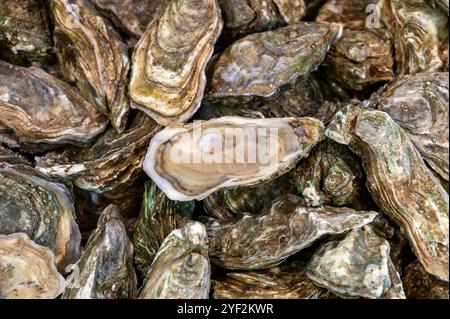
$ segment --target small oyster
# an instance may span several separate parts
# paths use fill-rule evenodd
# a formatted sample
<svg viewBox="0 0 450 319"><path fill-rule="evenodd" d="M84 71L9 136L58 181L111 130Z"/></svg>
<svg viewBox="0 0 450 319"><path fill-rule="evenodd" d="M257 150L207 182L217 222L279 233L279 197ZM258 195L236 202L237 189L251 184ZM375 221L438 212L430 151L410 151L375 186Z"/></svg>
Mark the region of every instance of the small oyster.
<svg viewBox="0 0 450 319"><path fill-rule="evenodd" d="M217 98L248 96L271 97L277 94L281 87L290 84L294 84L296 80L307 76L319 66L330 47L342 35L342 25L336 24L322 24L302 22L298 24L274 30L250 35L232 44L220 57L215 65L210 87L210 98Z"/></svg>
<svg viewBox="0 0 450 319"><path fill-rule="evenodd" d="M297 263L287 264L265 270L256 272L236 273L228 273L218 279L213 281L214 298L217 299L329 299L333 298L333 294L322 288L315 285L304 273L304 265Z"/></svg>
<svg viewBox="0 0 450 319"><path fill-rule="evenodd" d="M235 117L224 117L207 121L199 121L195 123L168 127L159 133L152 139L144 163L144 170L170 199L183 201L195 199L201 200L221 188L256 184L276 177L281 175L291 168L299 159L308 155L309 150L323 138L323 124L318 120L311 118L254 119Z"/></svg>
<svg viewBox="0 0 450 319"><path fill-rule="evenodd" d="M91 142L96 136L105 130L108 120L102 115L89 103L67 84L61 81L38 68L22 68L0 61L0 123L12 131L22 147L30 152L38 152L60 146L65 144L86 145Z"/></svg>
<svg viewBox="0 0 450 319"><path fill-rule="evenodd" d="M37 169L45 175L57 178L70 179L79 188L100 193L118 191L131 185L142 174L142 163L149 141L161 127L140 111L131 122L130 126L123 134L118 134L115 129L110 129L96 140L95 144L88 148L67 148L61 152L57 151L48 153L41 158L37 158Z"/></svg>
<svg viewBox="0 0 450 319"><path fill-rule="evenodd" d="M366 26L366 22L368 15L367 8L371 5L377 4L378 0L327 0L325 4L321 6L317 15L316 20L317 22L326 23L331 23L331 22L344 24L346 30L364 30Z"/></svg>
<svg viewBox="0 0 450 319"><path fill-rule="evenodd" d="M306 275L318 285L326 288L343 298L356 298L360 297L374 299L380 298L397 299L406 299L400 278L389 255L390 251L390 247L388 241L376 235L370 226L364 226L348 233L342 241L331 241L321 246L311 259L306 268Z"/></svg>
<svg viewBox="0 0 450 319"><path fill-rule="evenodd" d="M222 21L220 8L216 0L173 0L167 6L163 13L151 23L136 46L133 56L133 66L129 89L129 93L132 100L132 107L142 110L155 119L159 124L166 125L185 122L195 113L200 106L206 84L205 69L214 49L214 45L222 30Z"/></svg>
<svg viewBox="0 0 450 319"><path fill-rule="evenodd" d="M35 243L24 233L18 233L9 235L0 235L0 299L53 299L59 296L64 290L65 280L58 272L55 266L54 257L52 251Z"/></svg>
<svg viewBox="0 0 450 319"><path fill-rule="evenodd" d="M113 22L118 27L134 37L139 38L145 31L149 23L160 14L169 0L150 0L152 1L144 0L91 0L101 12Z"/></svg>
<svg viewBox="0 0 450 319"><path fill-rule="evenodd" d="M207 299L209 295L210 285L210 266L207 249L207 236L205 228L200 222L192 222L185 225L184 228L172 231L165 239L149 270L143 286L139 294L139 299Z"/></svg>
<svg viewBox="0 0 450 319"><path fill-rule="evenodd" d="M439 280L427 273L421 264L418 259L407 266L404 272L402 279L406 295L408 299L449 299L449 284Z"/></svg>
<svg viewBox="0 0 450 319"><path fill-rule="evenodd" d="M119 207L110 204L103 212L99 219L97 228L91 235L79 260L72 269L74 270L67 279L66 288L62 297L64 299L111 299L134 298L136 292L137 280L133 265L133 245L129 239L124 225L121 219Z"/></svg>
<svg viewBox="0 0 450 319"><path fill-rule="evenodd" d="M246 214L240 219L221 221L210 219L207 224L208 233L210 240L209 250L211 261L224 268L248 270L268 268L279 264L292 255L307 247L324 236L330 234L340 234L371 222L378 213L369 211L355 211L349 208L340 208L324 206L316 208L298 206L303 202L300 198L293 195L287 195L276 201L259 215L255 216Z"/></svg>
<svg viewBox="0 0 450 319"><path fill-rule="evenodd" d="M170 200L153 182L147 182L145 186L144 196L140 215L133 239L135 250L135 264L140 273L146 274L164 240L173 230L184 227L192 218L193 213L195 206L195 202L179 202Z"/></svg>
<svg viewBox="0 0 450 319"><path fill-rule="evenodd" d="M115 128L120 134L125 130L129 109L129 103L126 91L129 67L129 60L126 46L121 40L120 36L107 21L102 19L93 6L88 0L52 0L50 4L55 23L54 38L56 52L62 72L68 80L75 81L83 96L89 100L98 110L107 115Z"/></svg>
<svg viewBox="0 0 450 319"><path fill-rule="evenodd" d="M449 114L449 73L439 72L437 73L422 73L414 75L408 75L397 78L396 81L387 86L382 94L375 95L373 99L374 107L379 110L388 113L405 131L411 139L417 149L422 155L429 165L443 178L448 181L449 177L449 122L448 118Z"/></svg>
<svg viewBox="0 0 450 319"><path fill-rule="evenodd" d="M12 63L23 64L27 63L42 64L48 62L51 54L52 44L48 18L42 1L38 0L27 0L15 1L13 5L11 1L3 0L0 3L0 58Z"/></svg>
<svg viewBox="0 0 450 319"><path fill-rule="evenodd" d="M448 281L449 247L449 209L448 195L441 185L428 168L406 133L391 119L387 113L379 111L365 110L358 107L349 107L342 111L338 112L326 131L327 136L342 144L349 144L356 153L361 157L367 177L367 187L377 205L397 223L406 234L413 250L427 271L442 280Z"/></svg>
<svg viewBox="0 0 450 319"><path fill-rule="evenodd" d="M63 270L67 265L75 262L79 257L81 236L76 222L72 195L65 185L46 180L30 167L25 165L13 165L6 163L0 163L0 221L0 234L25 233L38 244L49 248L54 252L58 269Z"/></svg>

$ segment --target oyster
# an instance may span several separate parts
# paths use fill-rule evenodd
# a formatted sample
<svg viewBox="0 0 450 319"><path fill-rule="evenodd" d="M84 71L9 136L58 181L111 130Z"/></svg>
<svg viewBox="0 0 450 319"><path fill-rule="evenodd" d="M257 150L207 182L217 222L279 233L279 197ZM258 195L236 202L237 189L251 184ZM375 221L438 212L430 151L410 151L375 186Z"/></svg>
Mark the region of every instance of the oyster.
<svg viewBox="0 0 450 319"><path fill-rule="evenodd" d="M163 13L151 23L136 46L133 56L133 65L129 89L129 93L132 100L132 107L142 110L155 119L159 124L166 125L185 122L195 113L200 106L206 82L205 69L214 49L214 45L222 30L222 21L220 8L216 0L173 0L167 6Z"/></svg>
<svg viewBox="0 0 450 319"><path fill-rule="evenodd" d="M385 112L362 109L358 107L349 107L342 111L338 112L326 131L327 136L342 144L349 144L356 153L361 157L367 177L367 187L377 205L397 223L406 234L410 244L416 255L426 270L442 280L448 281L449 246L449 209L448 195L439 182L428 169L423 160L406 133Z"/></svg>
<svg viewBox="0 0 450 319"><path fill-rule="evenodd" d="M325 4L321 6L315 20L321 23L340 23L344 24L346 30L364 30L366 27L366 21L368 16L367 9L371 5L377 4L378 0L327 0Z"/></svg>
<svg viewBox="0 0 450 319"><path fill-rule="evenodd" d="M55 266L54 257L52 251L33 242L26 234L19 233L8 235L0 235L0 299L53 299L59 296L64 290L65 280L58 272Z"/></svg>
<svg viewBox="0 0 450 319"><path fill-rule="evenodd" d="M27 0L15 1L13 5L11 1L1 0L0 3L0 58L12 63L21 64L26 64L31 63L40 65L48 62L51 55L52 44L48 18L42 1L38 0Z"/></svg>
<svg viewBox="0 0 450 319"><path fill-rule="evenodd" d="M152 1L144 0L91 0L101 12L113 22L117 26L129 34L137 38L139 38L145 31L149 23L160 14L169 0L150 0Z"/></svg>
<svg viewBox="0 0 450 319"><path fill-rule="evenodd" d="M207 249L207 236L205 228L200 222L190 222L181 229L174 230L165 239L149 270L143 286L139 294L139 299L207 299L209 295L210 285L210 266Z"/></svg>
<svg viewBox="0 0 450 319"><path fill-rule="evenodd" d="M110 129L100 137L96 141L90 148L67 148L61 152L57 151L49 153L37 159L37 169L45 175L57 178L69 179L79 188L100 193L115 191L129 187L137 180L142 172L142 163L149 141L160 128L152 119L139 112L131 122L129 128L122 134L118 134L115 129Z"/></svg>
<svg viewBox="0 0 450 319"><path fill-rule="evenodd" d="M449 14L449 0L435 0L436 3L439 4L440 7Z"/></svg>
<svg viewBox="0 0 450 319"><path fill-rule="evenodd" d="M218 279L213 281L214 298L217 299L329 299L333 298L333 294L326 290L315 285L304 273L304 266L300 263L291 263L293 264L283 265L265 270L256 272L236 273L228 273Z"/></svg>
<svg viewBox="0 0 450 319"><path fill-rule="evenodd" d="M195 206L195 202L179 202L170 200L153 182L147 182L145 186L144 197L140 215L133 239L135 250L135 264L140 273L146 274L164 240L173 230L184 227L192 218L193 213Z"/></svg>
<svg viewBox="0 0 450 319"><path fill-rule="evenodd" d="M235 117L224 117L207 121L200 121L190 124L168 127L159 133L152 139L144 163L144 170L158 186L170 199L183 201L195 199L201 200L221 188L256 184L281 175L291 168L301 157L306 157L313 146L323 139L323 124L318 120L311 118L254 119Z"/></svg>
<svg viewBox="0 0 450 319"><path fill-rule="evenodd" d="M342 241L331 241L321 246L311 259L306 268L306 275L318 285L326 288L343 298L356 298L360 297L374 299L380 298L399 299L406 299L400 278L390 257L390 247L388 241L376 235L370 226L364 226L348 233Z"/></svg>
<svg viewBox="0 0 450 319"><path fill-rule="evenodd" d="M121 40L120 36L107 21L102 19L90 2L86 0L52 0L50 4L55 23L54 38L56 52L62 72L69 81L75 81L82 95L86 98L100 111L109 117L112 124L121 134L125 129L129 111L129 101L126 92L129 68L129 60L126 46Z"/></svg>
<svg viewBox="0 0 450 319"><path fill-rule="evenodd" d="M387 113L403 128L428 164L443 178L448 181L449 177L449 85L448 72L440 72L436 73L424 73L402 76L398 78L386 88L382 94L375 95L373 99L374 107L379 110Z"/></svg>
<svg viewBox="0 0 450 319"><path fill-rule="evenodd" d="M210 98L221 98L241 96L255 96L268 98L277 94L282 86L293 84L297 80L307 76L319 66L330 47L342 35L342 25L336 24L322 24L302 22L298 24L270 31L250 35L232 44L220 57L215 65L210 87Z"/></svg>
<svg viewBox="0 0 450 319"><path fill-rule="evenodd" d="M30 152L39 152L67 144L73 144L82 146L92 142L95 137L105 130L108 120L89 103L67 84L57 79L40 69L36 68L22 68L0 61L0 124L12 131L22 147Z"/></svg>
<svg viewBox="0 0 450 319"><path fill-rule="evenodd" d="M22 156L20 154L16 153L9 149L4 147L0 145L0 163L2 162L6 162L12 164L30 164L27 159L26 159Z"/></svg>
<svg viewBox="0 0 450 319"><path fill-rule="evenodd" d="M439 280L427 273L419 261L416 260L407 266L404 272L402 279L406 295L408 299L449 299L449 284Z"/></svg>
<svg viewBox="0 0 450 319"><path fill-rule="evenodd" d="M136 292L137 280L133 265L133 245L129 239L124 225L121 219L119 207L111 205L105 209L100 217L97 228L91 235L78 262L72 267L78 270L71 273L67 279L66 288L62 297L64 299L111 299L134 298Z"/></svg>
<svg viewBox="0 0 450 319"><path fill-rule="evenodd" d="M0 221L0 234L25 233L38 244L51 249L54 253L58 269L63 270L67 265L75 262L79 258L81 237L74 215L73 198L66 186L48 180L41 176L30 167L25 165L13 165L6 163L0 163Z"/></svg>
<svg viewBox="0 0 450 319"><path fill-rule="evenodd" d="M365 211L355 211L349 208L340 208L325 206L316 208L302 207L300 198L293 195L287 195L279 199L257 216L245 215L239 219L221 221L210 219L206 224L210 241L209 248L210 257L212 262L224 268L248 270L268 268L279 264L292 255L307 247L324 236L331 234L340 234L369 223L377 216L377 212Z"/></svg>

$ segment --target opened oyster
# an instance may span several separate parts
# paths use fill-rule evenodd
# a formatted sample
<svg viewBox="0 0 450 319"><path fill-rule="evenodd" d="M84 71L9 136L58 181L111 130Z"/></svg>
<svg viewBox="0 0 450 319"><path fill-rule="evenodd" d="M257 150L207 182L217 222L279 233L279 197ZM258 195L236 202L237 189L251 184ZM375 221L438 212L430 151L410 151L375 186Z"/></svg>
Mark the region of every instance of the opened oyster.
<svg viewBox="0 0 450 319"><path fill-rule="evenodd" d="M210 266L207 249L207 236L205 228L201 223L195 222L187 223L182 229L175 230L168 235L164 241L150 268L144 283L139 295L139 299L207 299L209 295L210 285Z"/></svg>
<svg viewBox="0 0 450 319"><path fill-rule="evenodd" d="M205 68L214 50L214 45L222 30L222 19L219 5L216 0L174 0L169 3L163 13L151 23L136 46L133 56L133 65L129 91L132 102L132 107L142 110L155 119L159 124L166 125L185 122L197 111L200 106L206 84Z"/></svg>
<svg viewBox="0 0 450 319"><path fill-rule="evenodd" d="M221 188L255 184L281 175L288 170L301 158L307 156L311 148L323 139L323 124L318 120L311 118L251 119L236 117L224 117L208 121L200 121L190 124L168 127L159 133L152 139L144 163L144 170L167 196L173 200L201 200Z"/></svg>
<svg viewBox="0 0 450 319"><path fill-rule="evenodd" d="M0 299L53 299L59 296L64 290L65 280L58 272L55 266L54 257L52 251L35 243L25 234L21 233L6 235L0 235Z"/></svg>
<svg viewBox="0 0 450 319"><path fill-rule="evenodd" d="M419 261L416 260L406 267L402 279L406 295L408 299L449 299L449 284L445 282L439 280L427 273Z"/></svg>

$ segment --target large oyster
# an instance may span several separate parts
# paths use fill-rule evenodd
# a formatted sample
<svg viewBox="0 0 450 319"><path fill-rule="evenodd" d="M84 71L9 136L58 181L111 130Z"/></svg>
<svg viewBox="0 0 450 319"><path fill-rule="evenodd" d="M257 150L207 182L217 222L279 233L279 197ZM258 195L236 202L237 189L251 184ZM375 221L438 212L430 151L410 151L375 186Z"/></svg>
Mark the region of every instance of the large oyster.
<svg viewBox="0 0 450 319"><path fill-rule="evenodd" d="M318 120L311 118L254 119L235 117L224 117L207 121L200 121L189 124L168 127L159 133L152 139L144 163L144 170L167 196L173 200L201 200L220 188L255 184L281 175L292 167L299 159L308 155L309 150L323 138L323 124Z"/></svg>
<svg viewBox="0 0 450 319"><path fill-rule="evenodd" d="M68 80L75 81L83 96L93 103L101 112L108 115L112 124L119 133L123 132L126 125L129 109L129 103L126 90L128 80L129 60L126 46L121 40L120 36L107 21L102 19L93 6L88 0L51 0L50 5L54 17L55 27L54 34L55 48L61 69Z"/></svg>
<svg viewBox="0 0 450 319"><path fill-rule="evenodd" d="M195 206L195 202L179 202L170 200L153 182L147 182L145 186L144 196L141 211L136 229L133 238L135 250L135 264L137 268L142 274L146 274L164 240L173 230L184 227L192 218L193 213Z"/></svg>
<svg viewBox="0 0 450 319"><path fill-rule="evenodd" d="M160 128L152 119L139 112L131 122L127 130L120 135L112 128L105 133L89 148L66 148L63 152L57 151L48 153L41 158L37 158L37 169L46 175L58 178L70 179L79 188L100 193L115 191L128 187L142 174L142 163L149 141Z"/></svg>
<svg viewBox="0 0 450 319"><path fill-rule="evenodd" d="M311 259L306 268L306 275L318 285L326 288L344 298L356 298L361 297L374 299L378 298L401 299L405 299L405 296L400 278L389 255L390 251L389 242L375 233L370 226L364 226L348 233L342 241L337 240L329 242L321 246Z"/></svg>
<svg viewBox="0 0 450 319"><path fill-rule="evenodd" d="M403 274L402 280L406 295L408 299L449 299L449 284L445 282L439 280L427 273L421 264L418 259L407 266Z"/></svg>
<svg viewBox="0 0 450 319"><path fill-rule="evenodd" d="M22 147L30 152L47 150L65 144L86 145L105 129L107 124L107 119L73 89L69 85L38 68L22 68L0 61L0 124L12 131Z"/></svg>
<svg viewBox="0 0 450 319"><path fill-rule="evenodd" d="M284 261L288 257L309 246L326 235L343 233L352 229L360 227L370 222L377 216L377 212L365 211L355 211L349 208L339 208L324 206L316 208L302 207L300 198L293 195L288 195L276 201L259 215L255 216L246 214L240 219L221 221L210 219L207 224L208 234L210 239L209 250L211 261L220 266L229 269L262 269L277 265Z"/></svg>
<svg viewBox="0 0 450 319"><path fill-rule="evenodd" d="M81 237L74 215L73 197L65 185L46 180L31 168L25 165L13 165L6 163L0 163L0 234L25 233L38 244L50 248L55 254L55 259L59 269L64 270L67 265L76 262L80 254L80 243Z"/></svg>
<svg viewBox="0 0 450 319"><path fill-rule="evenodd" d="M113 205L109 205L103 212L98 222L98 227L91 235L78 262L72 268L72 272L67 279L66 288L62 297L64 299L111 299L134 298L136 291L137 280L133 264L133 245L129 239L124 225L121 219L119 208Z"/></svg>
<svg viewBox="0 0 450 319"><path fill-rule="evenodd" d="M439 182L429 170L408 136L385 112L366 110L356 107L348 107L343 111L338 112L327 129L327 136L342 144L350 144L353 150L361 157L367 177L367 187L377 205L397 223L406 234L417 257L428 272L443 280L448 281L449 250L449 209L448 195Z"/></svg>
<svg viewBox="0 0 450 319"><path fill-rule="evenodd" d="M210 285L210 266L207 249L207 236L205 228L201 223L196 222L192 222L185 225L184 228L172 231L165 239L149 270L143 286L139 294L139 299L207 299L209 295Z"/></svg>
<svg viewBox="0 0 450 319"><path fill-rule="evenodd" d="M52 251L35 243L24 233L18 233L9 235L0 235L0 299L53 299L59 296L64 290L65 280L58 272L55 266L54 257Z"/></svg>
<svg viewBox="0 0 450 319"><path fill-rule="evenodd" d="M205 69L214 49L214 45L222 30L222 21L220 8L216 0L173 0L167 6L163 13L151 23L136 46L133 56L133 65L129 91L132 102L132 107L144 111L162 125L185 122L193 115L200 106L206 83Z"/></svg>

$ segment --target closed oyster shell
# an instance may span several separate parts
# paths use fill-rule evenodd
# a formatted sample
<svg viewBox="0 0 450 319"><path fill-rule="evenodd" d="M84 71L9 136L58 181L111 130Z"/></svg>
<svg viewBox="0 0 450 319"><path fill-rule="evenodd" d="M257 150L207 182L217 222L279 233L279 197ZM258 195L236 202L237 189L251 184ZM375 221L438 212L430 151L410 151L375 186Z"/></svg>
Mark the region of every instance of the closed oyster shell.
<svg viewBox="0 0 450 319"><path fill-rule="evenodd" d="M74 270L67 279L66 288L62 297L64 299L113 299L134 298L136 292L137 280L133 264L133 246L127 234L125 226L122 221L119 208L111 204L105 209L100 217L97 228L91 235L78 262L71 268Z"/></svg>
<svg viewBox="0 0 450 319"><path fill-rule="evenodd" d="M307 156L311 148L323 139L323 124L318 120L311 118L254 119L235 117L224 117L207 121L199 121L195 123L168 127L159 133L152 139L144 163L144 170L170 199L183 201L195 199L199 200L203 199L221 188L256 184L276 177L281 175L291 168L301 158Z"/></svg>
<svg viewBox="0 0 450 319"><path fill-rule="evenodd" d="M136 267L141 274L146 274L161 246L164 240L173 230L184 227L192 218L195 207L195 203L191 201L189 202L179 202L170 200L153 182L147 182L145 186L144 196L141 211L133 239L135 250L135 263Z"/></svg>
<svg viewBox="0 0 450 319"><path fill-rule="evenodd" d="M72 195L65 185L49 181L34 171L31 167L24 165L13 165L6 163L0 163L0 221L0 234L25 233L38 244L50 248L54 253L58 269L63 270L68 265L78 260L80 253L80 242L81 238L78 226L75 221L75 215Z"/></svg>
<svg viewBox="0 0 450 319"><path fill-rule="evenodd" d="M449 299L449 284L439 280L427 273L421 264L417 259L410 264L409 264L404 271L402 278L403 284L407 298L410 299Z"/></svg>
<svg viewBox="0 0 450 319"><path fill-rule="evenodd" d="M342 25L336 24L322 24L302 22L298 24L274 30L250 35L232 44L220 57L215 65L210 86L210 98L220 98L242 96L272 97L285 85L294 84L296 80L307 76L319 66L330 47L342 35Z"/></svg>
<svg viewBox="0 0 450 319"><path fill-rule="evenodd" d="M58 272L55 266L54 257L52 251L35 243L24 233L18 233L9 235L0 235L0 299L53 299L59 296L64 290L65 280Z"/></svg>
<svg viewBox="0 0 450 319"><path fill-rule="evenodd" d="M245 215L239 219L221 221L210 219L207 223L208 234L210 239L209 250L210 257L212 262L224 268L248 270L268 268L279 264L292 255L307 247L324 236L331 234L340 234L369 223L377 216L377 212L365 211L355 211L349 208L339 208L324 206L316 208L302 207L300 198L293 195L287 195L279 199L257 216Z"/></svg>
<svg viewBox="0 0 450 319"><path fill-rule="evenodd" d="M124 132L129 112L129 102L126 92L130 64L126 45L122 42L120 36L107 21L102 19L90 2L86 0L55 0L49 2L54 18L55 28L54 33L55 49L61 70L66 78L71 81L75 81L83 96L89 100L97 109L108 116L112 124L119 133Z"/></svg>
<svg viewBox="0 0 450 319"><path fill-rule="evenodd" d="M115 129L110 129L97 139L95 143L89 148L67 148L61 152L51 152L38 159L36 169L48 176L70 180L79 188L99 193L115 191L129 187L138 179L142 172L142 163L149 141L161 127L140 111L131 122L129 127L123 134L118 134Z"/></svg>
<svg viewBox="0 0 450 319"><path fill-rule="evenodd" d="M367 225L357 229L353 230L347 234L342 241L331 241L321 246L311 259L306 268L306 275L318 285L326 288L343 298L356 298L360 297L374 299L382 298L395 299L406 299L400 278L390 257L390 249L389 242L379 236Z"/></svg>
<svg viewBox="0 0 450 319"><path fill-rule="evenodd" d="M0 61L0 124L14 133L22 147L30 152L39 152L67 144L73 144L82 146L92 142L95 137L105 130L107 123L107 119L73 89L69 85L38 68L27 68L19 67Z"/></svg>
<svg viewBox="0 0 450 319"><path fill-rule="evenodd" d="M449 209L448 195L441 185L428 168L406 133L385 112L362 109L358 107L349 107L342 111L338 112L326 131L327 136L342 144L350 144L353 150L361 157L367 178L366 185L376 203L406 234L410 244L417 257L428 272L443 280L448 281Z"/></svg>
<svg viewBox="0 0 450 319"><path fill-rule="evenodd" d="M363 30L366 26L366 20L369 14L366 9L371 5L377 4L378 0L327 0L325 4L321 6L316 17L316 22L327 23L332 23L331 22L344 24L346 30Z"/></svg>
<svg viewBox="0 0 450 319"><path fill-rule="evenodd" d="M187 224L181 229L174 230L165 239L149 270L143 286L139 294L139 299L207 299L209 295L210 285L210 277L211 273L207 249L207 235L204 225L198 222L192 222Z"/></svg>
<svg viewBox="0 0 450 319"><path fill-rule="evenodd" d="M129 93L132 100L132 107L142 110L162 125L186 122L195 113L200 106L206 84L205 69L214 49L214 45L222 30L222 21L220 8L216 0L175 0L170 2L160 16L151 22L146 31L136 46L133 56L133 62L132 73L129 88Z"/></svg>

